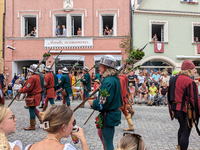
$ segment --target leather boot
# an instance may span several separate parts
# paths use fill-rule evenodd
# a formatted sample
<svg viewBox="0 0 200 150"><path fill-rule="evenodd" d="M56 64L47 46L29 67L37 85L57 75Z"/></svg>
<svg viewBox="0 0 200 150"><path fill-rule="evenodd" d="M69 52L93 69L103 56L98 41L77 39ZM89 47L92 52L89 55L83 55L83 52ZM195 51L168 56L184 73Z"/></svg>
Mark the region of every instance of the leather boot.
<svg viewBox="0 0 200 150"><path fill-rule="evenodd" d="M43 108L44 104L40 104L42 105L38 108Z"/></svg>
<svg viewBox="0 0 200 150"><path fill-rule="evenodd" d="M132 108L129 104L126 104L126 107L130 114L131 114L131 119L134 114L135 113Z"/></svg>
<svg viewBox="0 0 200 150"><path fill-rule="evenodd" d="M26 128L23 129L25 130L35 130L35 126L36 122L35 119L30 119L30 126Z"/></svg>
<svg viewBox="0 0 200 150"><path fill-rule="evenodd" d="M47 107L48 106L44 105L43 108L42 112L46 111Z"/></svg>
<svg viewBox="0 0 200 150"><path fill-rule="evenodd" d="M71 106L67 106L70 108L71 110Z"/></svg>
<svg viewBox="0 0 200 150"><path fill-rule="evenodd" d="M180 147L180 145L177 145L177 150L181 150Z"/></svg>
<svg viewBox="0 0 200 150"><path fill-rule="evenodd" d="M134 131L134 128L133 123L131 119L131 116L129 115L125 117L127 118L126 119L128 123L129 127L125 129L122 130L126 131Z"/></svg>
<svg viewBox="0 0 200 150"><path fill-rule="evenodd" d="M62 106L66 106L66 104L62 104Z"/></svg>

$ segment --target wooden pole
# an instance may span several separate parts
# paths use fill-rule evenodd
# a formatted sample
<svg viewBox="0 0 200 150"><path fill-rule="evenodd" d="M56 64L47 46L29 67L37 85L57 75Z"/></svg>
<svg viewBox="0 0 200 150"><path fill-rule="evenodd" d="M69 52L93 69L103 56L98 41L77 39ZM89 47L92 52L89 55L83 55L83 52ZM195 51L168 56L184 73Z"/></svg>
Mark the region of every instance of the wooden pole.
<svg viewBox="0 0 200 150"><path fill-rule="evenodd" d="M88 121L95 111L94 109L93 111L84 124L85 125Z"/></svg>

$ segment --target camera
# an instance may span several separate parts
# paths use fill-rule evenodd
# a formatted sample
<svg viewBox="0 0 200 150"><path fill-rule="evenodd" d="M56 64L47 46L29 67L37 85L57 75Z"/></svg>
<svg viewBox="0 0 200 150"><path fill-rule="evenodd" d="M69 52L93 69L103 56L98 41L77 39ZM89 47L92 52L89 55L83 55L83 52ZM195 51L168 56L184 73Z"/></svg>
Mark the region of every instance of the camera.
<svg viewBox="0 0 200 150"><path fill-rule="evenodd" d="M15 48L11 46L7 45L7 48L12 49L10 50L15 50Z"/></svg>

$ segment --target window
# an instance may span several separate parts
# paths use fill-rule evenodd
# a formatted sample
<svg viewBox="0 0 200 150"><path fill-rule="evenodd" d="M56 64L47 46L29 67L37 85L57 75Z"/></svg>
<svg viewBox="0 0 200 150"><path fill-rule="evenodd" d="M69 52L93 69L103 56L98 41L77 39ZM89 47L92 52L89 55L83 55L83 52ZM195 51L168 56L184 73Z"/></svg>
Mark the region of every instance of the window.
<svg viewBox="0 0 200 150"><path fill-rule="evenodd" d="M58 37L59 36L83 36L83 19L82 14L75 14L77 15L71 14L59 14L54 16L53 35L54 36Z"/></svg>
<svg viewBox="0 0 200 150"><path fill-rule="evenodd" d="M100 36L116 36L116 14L101 14L100 17Z"/></svg>
<svg viewBox="0 0 200 150"><path fill-rule="evenodd" d="M29 15L25 16L27 15L23 16L22 15L22 20L21 33L21 37L37 37L38 35L37 30L38 32L37 25L37 17L35 16L31 16Z"/></svg>
<svg viewBox="0 0 200 150"><path fill-rule="evenodd" d="M182 0L185 2L194 2L194 0Z"/></svg>
<svg viewBox="0 0 200 150"><path fill-rule="evenodd" d="M71 16L71 25L72 25L71 29L72 27L71 31L71 35L74 36L75 35L82 36L82 29L81 31L82 27L82 17L80 16Z"/></svg>
<svg viewBox="0 0 200 150"><path fill-rule="evenodd" d="M193 41L191 42L195 43L199 43L200 41L200 23L198 24L193 24L193 35L195 35L191 37L193 37Z"/></svg>
<svg viewBox="0 0 200 150"><path fill-rule="evenodd" d="M150 26L150 35L149 33L150 37L149 38L150 42L154 42L158 41L163 42L168 42L168 22L166 21L150 21L149 28Z"/></svg>

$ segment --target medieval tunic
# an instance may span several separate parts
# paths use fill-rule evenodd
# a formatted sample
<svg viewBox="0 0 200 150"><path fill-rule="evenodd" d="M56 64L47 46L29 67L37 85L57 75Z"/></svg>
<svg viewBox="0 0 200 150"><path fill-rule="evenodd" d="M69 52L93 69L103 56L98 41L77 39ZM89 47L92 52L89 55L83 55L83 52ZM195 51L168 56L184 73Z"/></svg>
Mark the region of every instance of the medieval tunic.
<svg viewBox="0 0 200 150"><path fill-rule="evenodd" d="M118 77L116 76L109 76L105 78L104 79L100 88L102 92L105 88L107 91L109 95L110 93L110 96L108 96L106 101L104 105L102 105L102 109L100 109L99 100L100 96L100 92L97 99L93 101L93 106L92 106L94 110L99 110L97 111L101 112L101 116L103 123L104 127L101 129L102 133L103 141L105 145L106 150L111 150L114 148L113 144L114 130L114 126L118 126L120 122L121 118L121 112L119 108L122 106L122 98L120 88L120 82Z"/></svg>
<svg viewBox="0 0 200 150"><path fill-rule="evenodd" d="M81 79L82 84L83 83L85 90L84 88L84 92L87 88L87 91L90 91L91 90L90 83L91 85L91 81L89 73L86 73L83 78L84 79Z"/></svg>
<svg viewBox="0 0 200 150"><path fill-rule="evenodd" d="M45 87L47 91L46 98L54 98L55 97L54 86L54 77L52 73L48 72L45 76L44 81L44 87Z"/></svg>
<svg viewBox="0 0 200 150"><path fill-rule="evenodd" d="M29 95L34 95L34 100L35 106L39 106L41 98L41 94L42 90L41 85L40 76L36 74L34 74L30 76L27 81L24 87L20 89L21 90L18 92L22 93L27 93Z"/></svg>

